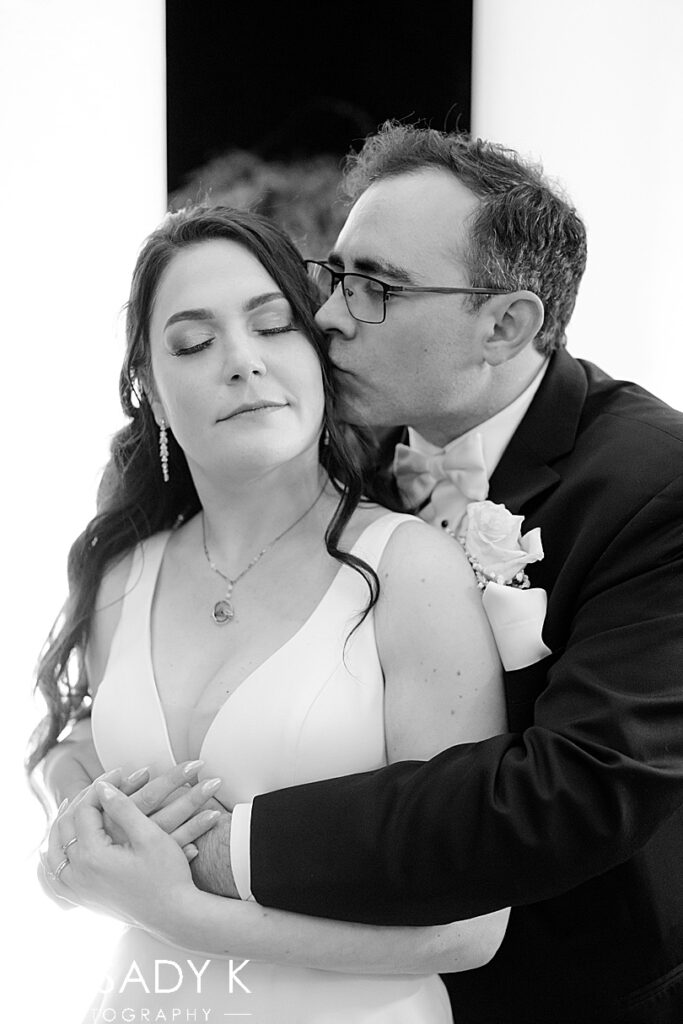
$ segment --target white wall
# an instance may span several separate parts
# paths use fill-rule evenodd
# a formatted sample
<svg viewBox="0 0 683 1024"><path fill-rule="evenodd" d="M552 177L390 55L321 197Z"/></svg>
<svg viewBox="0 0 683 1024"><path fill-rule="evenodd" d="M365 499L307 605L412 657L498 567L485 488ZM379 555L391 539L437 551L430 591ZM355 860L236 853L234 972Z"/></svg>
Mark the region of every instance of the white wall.
<svg viewBox="0 0 683 1024"><path fill-rule="evenodd" d="M638 381L677 407L683 407L683 334L677 314L678 299L683 292L683 78L683 3L673 0L474 0L473 95L473 132L541 159L548 174L563 181L588 226L589 262L569 334L569 350L600 365L612 375Z"/></svg>
<svg viewBox="0 0 683 1024"><path fill-rule="evenodd" d="M15 920L5 926L17 963L4 962L8 976L0 1001L0 1018L69 1024L80 1019L97 983L103 937L111 931L83 912L65 914L53 909L34 884L34 847L41 837L42 815L26 791L20 767L26 739L41 711L29 699L35 657L65 595L65 560L70 543L92 514L99 470L106 460L110 434L123 423L117 399L117 378L123 350L119 320L138 246L165 210L165 69L163 0L0 0L0 185L2 237L0 280L0 344L2 356L3 577L3 687L6 694L3 762L7 797L3 835L3 906L15 910Z"/></svg>

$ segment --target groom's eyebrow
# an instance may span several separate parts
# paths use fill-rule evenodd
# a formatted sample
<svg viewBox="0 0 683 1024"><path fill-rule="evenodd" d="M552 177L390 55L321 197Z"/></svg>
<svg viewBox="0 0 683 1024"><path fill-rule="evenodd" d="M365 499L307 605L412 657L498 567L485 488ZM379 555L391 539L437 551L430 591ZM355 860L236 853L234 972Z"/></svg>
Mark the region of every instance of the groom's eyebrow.
<svg viewBox="0 0 683 1024"><path fill-rule="evenodd" d="M381 260L366 256L360 256L352 262L355 271L380 278L389 277L399 283L410 284L414 279L407 269L389 261ZM333 251L329 254L327 262L334 267L344 267L344 260L339 252Z"/></svg>

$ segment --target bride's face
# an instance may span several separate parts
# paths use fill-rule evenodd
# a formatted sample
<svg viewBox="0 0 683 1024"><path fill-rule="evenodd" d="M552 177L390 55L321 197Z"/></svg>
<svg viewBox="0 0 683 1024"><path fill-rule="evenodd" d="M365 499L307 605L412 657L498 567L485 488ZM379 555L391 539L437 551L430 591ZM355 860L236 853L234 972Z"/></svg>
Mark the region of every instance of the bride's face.
<svg viewBox="0 0 683 1024"><path fill-rule="evenodd" d="M313 346L294 321L292 307L258 259L235 241L216 239L191 246L177 254L161 276L150 321L152 407L158 422L162 416L185 453L190 469L208 474L258 473L308 453L316 458L324 406L321 368Z"/></svg>

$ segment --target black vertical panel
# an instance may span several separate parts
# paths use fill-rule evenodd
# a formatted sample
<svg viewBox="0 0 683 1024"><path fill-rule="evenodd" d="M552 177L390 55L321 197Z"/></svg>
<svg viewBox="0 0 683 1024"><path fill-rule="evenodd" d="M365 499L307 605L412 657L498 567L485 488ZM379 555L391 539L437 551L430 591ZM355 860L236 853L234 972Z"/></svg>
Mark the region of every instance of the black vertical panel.
<svg viewBox="0 0 683 1024"><path fill-rule="evenodd" d="M470 129L471 0L453 2L317 4L278 3L270 5L222 0L167 0L168 191L176 190L193 170L228 149L249 149L266 158L284 159L328 153L341 155L388 117L439 127Z"/></svg>

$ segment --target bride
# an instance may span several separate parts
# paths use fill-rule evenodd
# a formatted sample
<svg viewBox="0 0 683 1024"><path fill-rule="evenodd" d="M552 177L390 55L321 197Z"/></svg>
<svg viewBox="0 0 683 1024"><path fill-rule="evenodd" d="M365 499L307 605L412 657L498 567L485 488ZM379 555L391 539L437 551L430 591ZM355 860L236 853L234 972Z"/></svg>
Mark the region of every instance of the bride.
<svg viewBox="0 0 683 1024"><path fill-rule="evenodd" d="M215 823L220 812L263 792L412 759L424 760L457 743L481 740L505 729L500 666L471 571L459 544L416 519L359 498L372 488L360 475L360 439L335 422L324 341L313 319L317 301L297 252L281 232L260 217L224 208L198 208L172 213L146 241L135 267L127 317L127 354L121 378L122 402L130 421L113 442L114 471L102 509L74 544L69 559L71 596L39 666L39 684L51 709L31 764L39 764L71 721L82 735L91 728L83 715L92 699L92 737L98 761L89 778L105 768L110 774L80 792L73 782L51 828L42 879L56 897L106 911L129 922L87 1020L222 1020L236 1015L274 1024L447 1024L452 1014L438 972L474 968L488 961L502 942L508 912L431 928L381 928L300 917L199 891L191 875L192 842ZM124 793L173 769L178 787L199 772L198 785L182 789L148 819Z"/></svg>

